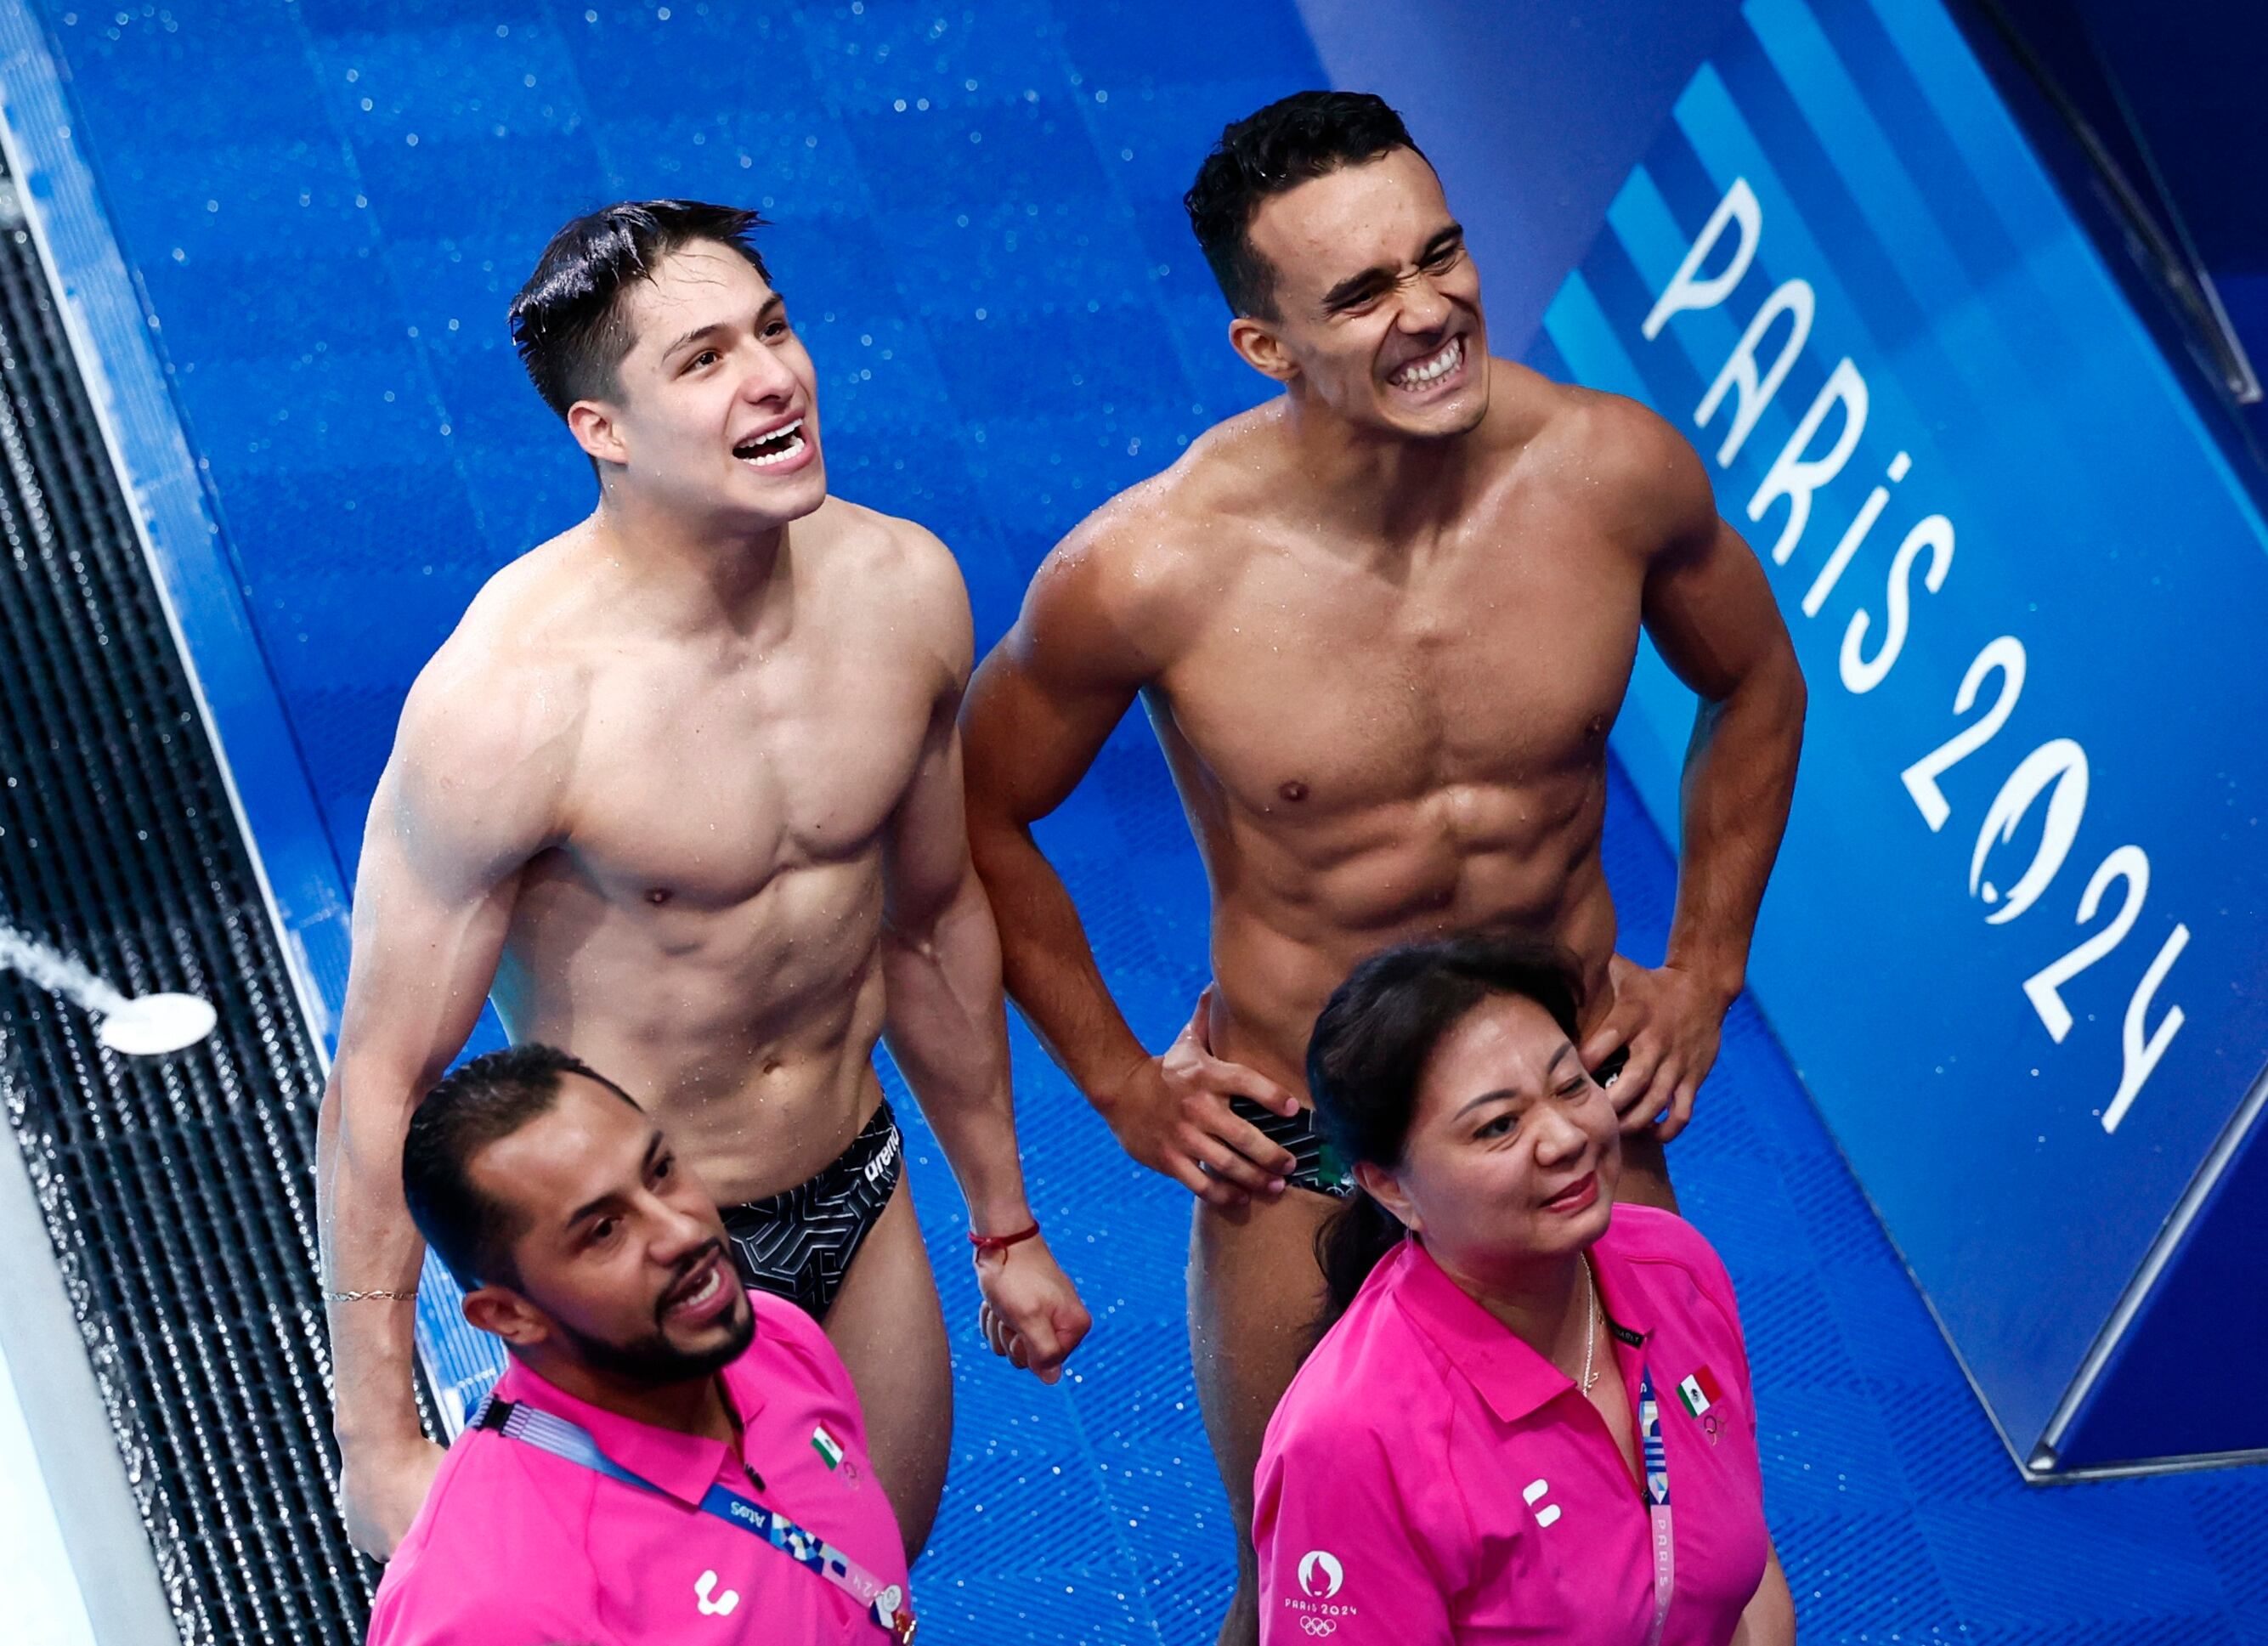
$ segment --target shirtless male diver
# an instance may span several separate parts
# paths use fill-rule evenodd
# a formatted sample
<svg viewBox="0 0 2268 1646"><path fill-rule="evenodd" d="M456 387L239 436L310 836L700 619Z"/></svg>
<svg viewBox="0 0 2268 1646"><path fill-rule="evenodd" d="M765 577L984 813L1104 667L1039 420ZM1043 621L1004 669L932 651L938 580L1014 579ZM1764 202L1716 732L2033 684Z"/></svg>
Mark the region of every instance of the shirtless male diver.
<svg viewBox="0 0 2268 1646"><path fill-rule="evenodd" d="M902 1173L902 1144L870 1058L885 1034L954 1167L977 1237L1031 1230L1014 1132L997 934L966 847L957 713L973 656L972 622L956 562L928 531L827 495L811 362L750 240L755 214L684 201L610 206L563 228L512 307L514 335L533 381L594 464L602 495L589 518L498 571L413 687L374 799L358 878L348 1004L319 1130L319 1189L348 1525L359 1547L386 1555L406 1531L440 1462L412 1407L413 1297L423 1250L402 1201L400 1152L411 1108L464 1045L490 991L511 1038L560 1045L633 1083L721 1202L742 1276L821 1319L872 1416L873 1461L912 1551L923 1544L940 1495L951 1438L951 1379L942 1312ZM1090 1319L1041 1238L978 1250L985 1332L994 1348L1052 1382Z"/></svg>
<svg viewBox="0 0 2268 1646"><path fill-rule="evenodd" d="M1612 1091L1625 1128L1625 1194L1671 1205L1661 1144L1684 1125L1735 994L1793 789L1806 694L1791 643L1756 556L1717 513L1701 461L1669 425L1631 400L1560 385L1488 354L1478 280L1438 180L1391 108L1366 94L1305 92L1229 127L1187 197L1194 228L1232 307L1231 345L1285 393L1206 432L1171 468L1104 505L1053 552L1035 577L1018 623L978 671L965 712L970 841L1000 929L1009 993L1129 1152L1197 1194L1188 1297L1197 1384L1209 1434L1239 1525L1249 1527L1254 1467L1266 1422L1307 1345L1322 1293L1313 1242L1344 1181L1304 1112L1304 1047L1321 1005L1357 960L1388 943L1499 921L1563 944L1586 979L1586 1062L1627 1058ZM1170 1049L1150 1055L1112 1002L1068 895L1029 834L1071 791L1135 697L1144 699L1204 860L1211 893L1211 985ZM1616 918L1600 860L1608 736L1625 693L1642 627L1701 702L1683 784L1683 859L1666 965L1649 970L1616 954ZM1224 1642L1256 1636L1249 1539Z"/></svg>

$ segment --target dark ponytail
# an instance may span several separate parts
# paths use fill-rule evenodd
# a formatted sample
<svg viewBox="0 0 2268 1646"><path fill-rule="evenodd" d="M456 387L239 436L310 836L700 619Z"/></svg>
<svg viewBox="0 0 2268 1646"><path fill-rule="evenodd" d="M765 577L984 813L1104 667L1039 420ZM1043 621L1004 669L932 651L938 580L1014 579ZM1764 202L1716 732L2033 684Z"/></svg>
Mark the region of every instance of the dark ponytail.
<svg viewBox="0 0 2268 1646"><path fill-rule="evenodd" d="M1371 1273L1404 1238L1407 1231L1398 1219L1366 1191L1359 1188L1318 1229L1314 1250L1325 1282L1327 1301L1315 1329L1317 1338L1342 1316Z"/></svg>
<svg viewBox="0 0 2268 1646"><path fill-rule="evenodd" d="M1388 949L1363 962L1333 994L1317 1020L1307 1050L1307 1081L1319 1125L1343 1159L1392 1170L1402 1163L1425 1067L1440 1041L1483 999L1494 994L1524 996L1543 1007L1572 1040L1579 1038L1580 983L1562 951L1509 931L1483 930ZM1402 1223L1366 1192L1359 1190L1319 1231L1315 1250L1328 1294L1317 1334L1341 1317L1373 1270L1404 1238Z"/></svg>

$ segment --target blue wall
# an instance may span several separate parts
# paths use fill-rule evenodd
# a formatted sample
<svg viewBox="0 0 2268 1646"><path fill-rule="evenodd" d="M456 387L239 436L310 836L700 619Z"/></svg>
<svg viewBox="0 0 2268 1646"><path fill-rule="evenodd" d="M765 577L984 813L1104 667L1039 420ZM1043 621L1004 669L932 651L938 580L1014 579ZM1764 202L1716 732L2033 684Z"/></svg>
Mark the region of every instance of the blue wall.
<svg viewBox="0 0 2268 1646"><path fill-rule="evenodd" d="M2258 936L2268 905L2268 849L2253 825L2268 797L2268 744L2228 731L2268 721L2268 674L2209 660L2248 657L2268 619L2268 527L2198 413L2194 384L2164 355L2009 119L1943 11L1910 0L1757 0L1678 99L1675 121L1614 201L1604 234L1552 304L1541 361L1655 404L1715 459L1723 508L1764 554L1814 688L1803 775L1750 974L1765 1010L2021 1458L2048 1435L2094 1344L2260 1071L2268 1035ZM1690 700L1649 663L1616 737L1657 822L1672 829Z"/></svg>
<svg viewBox="0 0 2268 1646"><path fill-rule="evenodd" d="M1675 99L1739 13L1738 0L1520 0L1520 4L1474 4L1472 0L1301 0L1300 10L1335 84L1376 91L1403 113L1415 137L1439 169L1483 277L1493 349L1510 358L1523 356L1554 294L1595 237L1609 204L1669 118Z"/></svg>

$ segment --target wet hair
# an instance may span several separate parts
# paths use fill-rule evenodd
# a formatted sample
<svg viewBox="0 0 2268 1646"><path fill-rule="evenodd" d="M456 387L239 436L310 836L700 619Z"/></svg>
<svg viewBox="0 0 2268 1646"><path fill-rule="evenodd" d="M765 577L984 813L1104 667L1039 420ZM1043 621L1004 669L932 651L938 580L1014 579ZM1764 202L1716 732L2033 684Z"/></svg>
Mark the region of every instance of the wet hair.
<svg viewBox="0 0 2268 1646"><path fill-rule="evenodd" d="M1535 939L1495 929L1388 948L1360 964L1333 994L1314 1025L1308 1047L1307 1075L1318 1122L1341 1158L1392 1170L1402 1165L1426 1067L1440 1045L1471 1010L1491 996L1518 996L1540 1004L1572 1040L1579 1039L1580 981L1563 951ZM1329 1298L1319 1330L1342 1315L1375 1266L1405 1238L1403 1223L1367 1193L1359 1190L1319 1232L1315 1246Z"/></svg>
<svg viewBox="0 0 2268 1646"><path fill-rule="evenodd" d="M470 1291L490 1280L518 1284L508 1248L518 1231L511 1209L481 1193L472 1181L469 1165L479 1152L550 1112L556 1101L563 1075L576 1075L595 1082L637 1109L629 1093L568 1053L532 1041L481 1055L452 1072L424 1095L411 1116L402 1150L402 1185L408 1209L420 1233L464 1290Z"/></svg>
<svg viewBox="0 0 2268 1646"><path fill-rule="evenodd" d="M1374 93L1312 90L1287 96L1228 126L1203 163L1183 202L1197 241L1233 312L1240 315L1277 320L1273 292L1277 271L1251 245L1249 228L1263 201L1340 168L1373 160L1400 148L1423 157L1397 113Z"/></svg>
<svg viewBox="0 0 2268 1646"><path fill-rule="evenodd" d="M627 290L637 280L648 279L668 255L696 241L720 245L740 254L770 283L770 272L749 237L766 222L755 211L688 200L618 202L571 221L554 235L508 311L513 343L534 386L549 406L563 419L577 400L619 393L617 369L633 343L623 313Z"/></svg>

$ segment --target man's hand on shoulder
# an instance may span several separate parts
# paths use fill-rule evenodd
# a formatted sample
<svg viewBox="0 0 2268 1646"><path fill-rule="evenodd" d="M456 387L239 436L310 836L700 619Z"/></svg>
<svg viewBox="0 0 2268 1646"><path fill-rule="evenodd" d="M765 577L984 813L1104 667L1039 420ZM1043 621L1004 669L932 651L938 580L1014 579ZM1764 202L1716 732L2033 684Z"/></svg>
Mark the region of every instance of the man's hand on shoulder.
<svg viewBox="0 0 2268 1646"><path fill-rule="evenodd" d="M978 1252L976 1265L981 1296L980 1325L989 1346L1019 1369L1032 1370L1042 1382L1052 1385L1060 1379L1063 1363L1089 1332L1093 1320L1068 1275L1060 1268L1041 1236L1001 1250Z"/></svg>

